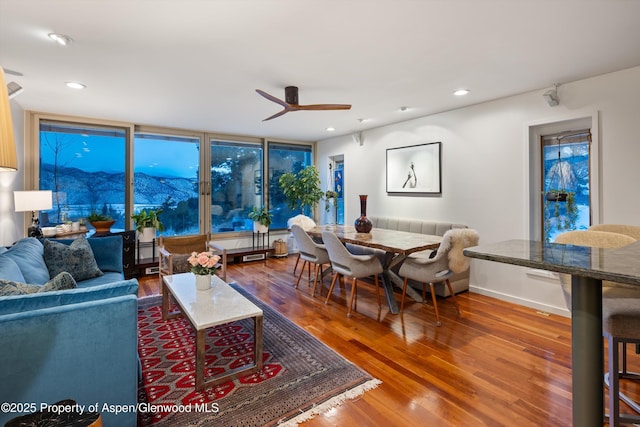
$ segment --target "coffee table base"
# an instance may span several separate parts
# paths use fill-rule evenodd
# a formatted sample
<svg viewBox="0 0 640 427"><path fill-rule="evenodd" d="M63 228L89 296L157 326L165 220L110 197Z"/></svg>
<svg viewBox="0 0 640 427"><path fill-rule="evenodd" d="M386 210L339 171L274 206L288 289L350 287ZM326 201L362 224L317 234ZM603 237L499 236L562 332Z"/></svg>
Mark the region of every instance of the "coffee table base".
<svg viewBox="0 0 640 427"><path fill-rule="evenodd" d="M186 317L190 324L196 331L196 390L201 391L209 387L229 381L233 380L241 376L257 372L263 368L263 315L253 316L254 324L254 363L228 371L220 375L205 378L205 353L206 345L205 340L206 332L206 328L198 330L194 324ZM162 314L162 318L166 320L184 315L178 310L169 312L172 296L171 292L163 279Z"/></svg>
<svg viewBox="0 0 640 427"><path fill-rule="evenodd" d="M209 387L239 378L241 376L257 372L262 369L263 365L263 316L253 317L254 321L254 363L249 365L234 369L220 375L210 377L205 380L205 340L206 330L198 330L196 340L196 390L201 391Z"/></svg>

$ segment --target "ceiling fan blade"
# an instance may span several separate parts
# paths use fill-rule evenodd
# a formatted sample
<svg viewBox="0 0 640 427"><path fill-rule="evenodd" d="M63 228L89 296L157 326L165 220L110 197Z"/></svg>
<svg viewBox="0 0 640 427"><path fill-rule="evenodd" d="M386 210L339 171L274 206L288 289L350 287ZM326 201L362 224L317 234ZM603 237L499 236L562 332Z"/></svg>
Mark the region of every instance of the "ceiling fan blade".
<svg viewBox="0 0 640 427"><path fill-rule="evenodd" d="M256 92L265 98L282 106L286 108L290 105L289 104L279 99L274 96L267 93L259 89L256 89Z"/></svg>
<svg viewBox="0 0 640 427"><path fill-rule="evenodd" d="M347 110L351 109L351 105L347 104L314 104L310 105L297 105L295 109L304 110Z"/></svg>
<svg viewBox="0 0 640 427"><path fill-rule="evenodd" d="M288 86L285 88L286 102L257 88L256 92L267 99L282 106L283 110L263 120L266 121L279 117L290 111L309 110L313 110L317 111L322 110L347 110L351 109L351 104L322 104L300 105L298 103L298 88L294 86Z"/></svg>
<svg viewBox="0 0 640 427"><path fill-rule="evenodd" d="M296 111L291 109L286 108L281 111L267 118L263 119L263 121L267 121L281 116L290 111Z"/></svg>

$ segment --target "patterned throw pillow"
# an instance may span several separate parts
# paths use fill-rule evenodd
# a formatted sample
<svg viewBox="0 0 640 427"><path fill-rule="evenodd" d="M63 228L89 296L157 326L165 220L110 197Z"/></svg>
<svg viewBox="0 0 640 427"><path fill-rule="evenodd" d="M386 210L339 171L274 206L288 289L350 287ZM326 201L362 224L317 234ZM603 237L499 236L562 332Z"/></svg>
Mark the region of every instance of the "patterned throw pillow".
<svg viewBox="0 0 640 427"><path fill-rule="evenodd" d="M34 285L2 279L0 279L0 296L17 295L21 295L46 292L59 290L72 289L76 288L76 283L70 273L62 272L43 285Z"/></svg>
<svg viewBox="0 0 640 427"><path fill-rule="evenodd" d="M63 272L67 272L71 274L76 281L80 281L100 276L104 274L98 267L91 247L85 237L83 236L76 239L69 245L48 240L44 240L44 259L49 271L50 277L54 277Z"/></svg>

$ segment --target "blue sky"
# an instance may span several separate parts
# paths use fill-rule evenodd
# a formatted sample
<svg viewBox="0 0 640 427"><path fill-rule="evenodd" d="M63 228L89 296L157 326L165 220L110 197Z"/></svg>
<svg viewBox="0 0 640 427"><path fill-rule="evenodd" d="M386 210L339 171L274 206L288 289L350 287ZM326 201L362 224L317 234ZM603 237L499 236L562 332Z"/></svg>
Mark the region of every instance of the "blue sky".
<svg viewBox="0 0 640 427"><path fill-rule="evenodd" d="M125 144L122 138L112 137L72 135L68 134L61 138L59 144L59 164L66 167L74 167L89 172L95 172L102 171L110 173L123 172L125 163ZM134 159L136 172L141 172L156 176L197 178L199 153L197 144L149 139L137 139L135 145ZM43 142L41 157L44 163L54 163L54 152L47 143Z"/></svg>

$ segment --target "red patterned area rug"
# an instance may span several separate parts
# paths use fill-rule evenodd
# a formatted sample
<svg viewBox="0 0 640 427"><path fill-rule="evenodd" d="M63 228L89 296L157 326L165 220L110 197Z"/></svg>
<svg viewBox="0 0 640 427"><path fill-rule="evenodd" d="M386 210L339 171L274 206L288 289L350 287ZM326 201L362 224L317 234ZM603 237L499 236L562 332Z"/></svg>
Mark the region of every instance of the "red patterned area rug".
<svg viewBox="0 0 640 427"><path fill-rule="evenodd" d="M184 317L162 321L160 296L139 299L139 353L142 364L143 380L139 393L139 427L184 426L293 426L376 387L380 382L341 356L286 318L236 285L232 286L264 311L263 335L264 343L262 370L210 388L202 392L195 391L195 331ZM206 341L206 362L207 376L253 362L253 320L248 319L227 324L208 330Z"/></svg>

